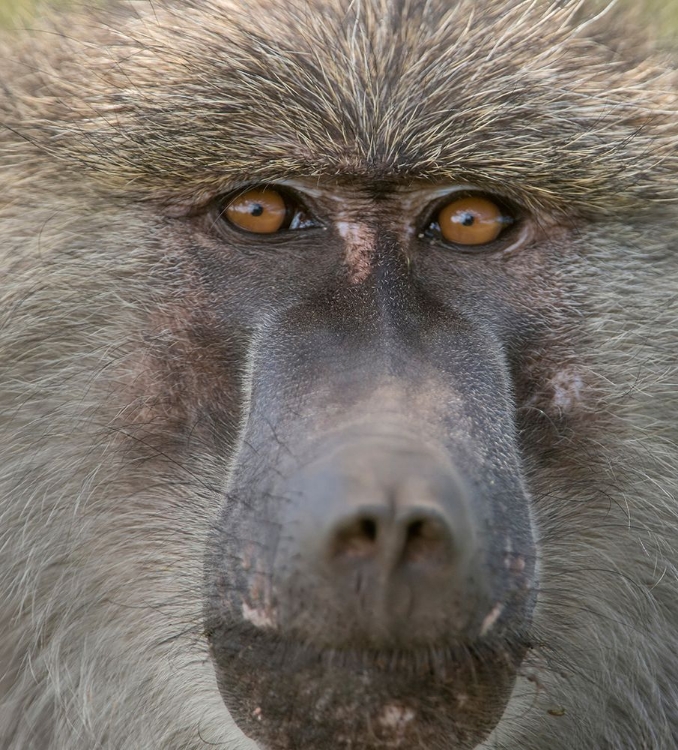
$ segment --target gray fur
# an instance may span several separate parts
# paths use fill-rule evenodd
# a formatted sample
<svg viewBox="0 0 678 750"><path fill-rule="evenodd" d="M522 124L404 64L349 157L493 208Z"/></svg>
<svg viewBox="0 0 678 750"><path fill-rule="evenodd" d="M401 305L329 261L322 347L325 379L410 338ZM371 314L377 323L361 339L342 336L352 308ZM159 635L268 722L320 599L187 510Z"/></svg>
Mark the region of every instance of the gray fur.
<svg viewBox="0 0 678 750"><path fill-rule="evenodd" d="M518 412L553 449L551 462L525 456L540 541L541 585L531 650L506 713L483 748L498 750L671 750L678 747L678 260L676 226L678 116L672 68L611 13L588 21L577 3L458 2L443 11L434 3L330 0L316 4L210 1L174 6L137 4L97 20L95 15L67 17L38 33L6 41L0 116L4 122L0 219L0 745L3 750L190 750L238 746L219 693L201 629L203 548L229 474L228 450L216 450L215 425L204 420L204 401L220 393L188 340L199 295L189 262L165 239L168 222L182 238L193 230L185 215L235 184L310 175L472 181L508 194L536 215L558 219L568 247L557 267L533 272L558 277L559 295L545 302L554 314L553 347L533 364L535 389L518 399Z"/></svg>

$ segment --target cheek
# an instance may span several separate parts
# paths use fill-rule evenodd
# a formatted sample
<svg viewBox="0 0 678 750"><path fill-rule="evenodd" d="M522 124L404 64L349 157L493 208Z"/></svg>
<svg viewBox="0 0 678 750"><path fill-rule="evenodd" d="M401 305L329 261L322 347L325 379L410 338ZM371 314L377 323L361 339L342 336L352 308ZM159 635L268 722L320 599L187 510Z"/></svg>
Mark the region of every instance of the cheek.
<svg viewBox="0 0 678 750"><path fill-rule="evenodd" d="M239 421L239 360L233 336L222 333L214 322L200 312L202 308L191 299L187 304L164 305L153 312L145 322L144 330L138 332L138 344L126 359L124 371L119 373L118 381L124 384L124 408L120 410L117 423L128 434L133 435L137 444L159 454L174 455L192 450L191 446L218 448L220 455L227 455L234 430Z"/></svg>
<svg viewBox="0 0 678 750"><path fill-rule="evenodd" d="M577 266L577 257L567 244L532 249L511 262L504 294L511 295L506 304L515 311L519 322L516 348L517 354L513 362L518 405L537 409L559 425L585 411L592 395L590 371L582 365L586 360L587 343L572 283L565 272L553 272L558 268Z"/></svg>

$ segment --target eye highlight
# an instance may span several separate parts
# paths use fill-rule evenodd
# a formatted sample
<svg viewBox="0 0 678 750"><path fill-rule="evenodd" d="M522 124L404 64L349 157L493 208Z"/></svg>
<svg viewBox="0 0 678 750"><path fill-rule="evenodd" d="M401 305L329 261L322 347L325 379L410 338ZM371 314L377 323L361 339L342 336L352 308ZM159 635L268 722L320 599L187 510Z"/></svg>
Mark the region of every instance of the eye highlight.
<svg viewBox="0 0 678 750"><path fill-rule="evenodd" d="M441 236L449 242L464 246L479 246L488 244L496 240L504 229L513 223L514 219L490 199L480 196L467 196L455 199L444 206L438 213L437 222Z"/></svg>
<svg viewBox="0 0 678 750"><path fill-rule="evenodd" d="M284 197L276 190L265 188L256 188L239 194L227 203L223 211L223 216L232 224L245 231L260 234L272 234L286 227L289 222L289 210Z"/></svg>

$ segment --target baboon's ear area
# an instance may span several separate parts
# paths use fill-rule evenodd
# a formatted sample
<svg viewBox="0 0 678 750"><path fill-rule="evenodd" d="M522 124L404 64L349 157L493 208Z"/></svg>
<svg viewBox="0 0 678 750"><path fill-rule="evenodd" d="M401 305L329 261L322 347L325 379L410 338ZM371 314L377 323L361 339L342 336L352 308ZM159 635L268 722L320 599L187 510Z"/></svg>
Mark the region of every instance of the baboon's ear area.
<svg viewBox="0 0 678 750"><path fill-rule="evenodd" d="M297 175L363 177L375 180L418 179L459 182L468 179L487 189L509 190L529 207L593 215L628 211L648 200L672 198L676 132L674 82L665 65L636 49L625 28L625 50L612 49L601 35L612 25L611 10L602 16L583 15L580 2L541 4L463 0L455 4L333 0L309 4L304 0L203 0L191 4L139 6L99 19L74 19L67 28L49 30L41 59L39 33L23 56L11 52L2 116L7 126L30 144L66 160L80 176L84 169L109 186L148 195L205 195L243 180L270 180Z"/></svg>

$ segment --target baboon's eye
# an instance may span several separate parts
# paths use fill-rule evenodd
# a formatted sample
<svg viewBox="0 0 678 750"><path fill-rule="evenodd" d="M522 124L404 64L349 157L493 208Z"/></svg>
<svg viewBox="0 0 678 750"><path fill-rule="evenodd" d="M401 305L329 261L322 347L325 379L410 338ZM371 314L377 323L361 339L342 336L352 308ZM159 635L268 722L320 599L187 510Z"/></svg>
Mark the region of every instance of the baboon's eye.
<svg viewBox="0 0 678 750"><path fill-rule="evenodd" d="M250 233L261 234L273 234L285 229L304 229L317 227L318 223L303 206L303 201L290 192L267 187L255 187L229 196L221 204L219 209L221 218L237 228Z"/></svg>
<svg viewBox="0 0 678 750"><path fill-rule="evenodd" d="M283 195L276 190L265 188L247 190L237 195L226 203L223 214L228 221L239 228L249 232L263 234L272 234L289 225L291 212Z"/></svg>
<svg viewBox="0 0 678 750"><path fill-rule="evenodd" d="M514 219L494 202L487 198L479 196L465 196L453 200L442 207L437 216L437 228L443 238L449 242L464 246L476 246L489 244L498 238L504 228L513 223Z"/></svg>

